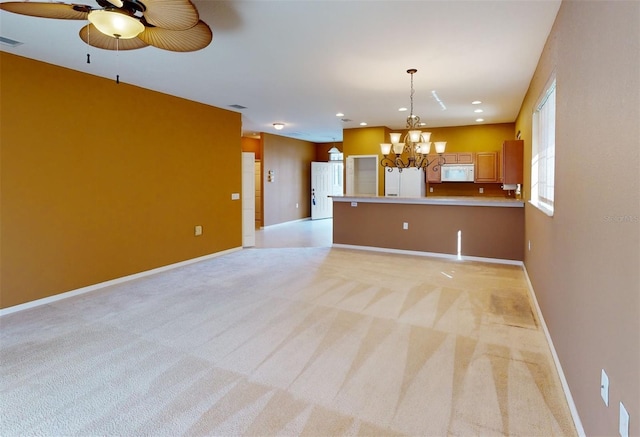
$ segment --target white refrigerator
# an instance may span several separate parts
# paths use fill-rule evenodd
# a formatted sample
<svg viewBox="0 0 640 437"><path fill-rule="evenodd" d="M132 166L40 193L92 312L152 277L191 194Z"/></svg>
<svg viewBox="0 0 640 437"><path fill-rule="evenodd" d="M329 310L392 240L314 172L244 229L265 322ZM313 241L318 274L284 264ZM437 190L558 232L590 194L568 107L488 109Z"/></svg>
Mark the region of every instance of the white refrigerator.
<svg viewBox="0 0 640 437"><path fill-rule="evenodd" d="M401 173L398 168L392 168L390 172L389 169L385 169L385 196L396 197L424 197L426 193L425 173L423 169L419 168L409 168L403 169Z"/></svg>

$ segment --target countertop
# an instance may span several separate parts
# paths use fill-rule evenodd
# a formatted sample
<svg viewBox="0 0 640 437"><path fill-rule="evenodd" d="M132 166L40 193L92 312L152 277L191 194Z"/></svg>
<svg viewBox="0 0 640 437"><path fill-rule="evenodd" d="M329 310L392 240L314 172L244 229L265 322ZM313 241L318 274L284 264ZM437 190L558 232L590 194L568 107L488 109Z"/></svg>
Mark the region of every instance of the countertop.
<svg viewBox="0 0 640 437"><path fill-rule="evenodd" d="M372 203L395 204L413 204L436 205L461 206L509 207L524 208L524 201L516 199L509 199L498 197L488 197L484 198L476 197L452 196L448 197L420 197L366 196L331 196L334 202L349 202Z"/></svg>

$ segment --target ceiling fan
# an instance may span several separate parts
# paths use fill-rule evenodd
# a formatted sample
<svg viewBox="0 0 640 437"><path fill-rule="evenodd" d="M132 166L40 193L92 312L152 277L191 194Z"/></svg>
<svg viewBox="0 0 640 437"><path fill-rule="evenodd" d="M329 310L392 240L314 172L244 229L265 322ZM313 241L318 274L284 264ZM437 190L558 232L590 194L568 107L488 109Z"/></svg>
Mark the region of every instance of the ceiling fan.
<svg viewBox="0 0 640 437"><path fill-rule="evenodd" d="M198 11L190 0L95 0L100 7L96 8L89 5L57 2L33 2L29 1L0 3L0 9L19 14L44 18L79 20L86 20L90 22L80 30L79 35L84 42L94 47L109 50L131 50L145 47L150 45L161 49L178 52L186 52L200 50L209 45L213 37L212 32L208 25L199 19Z"/></svg>

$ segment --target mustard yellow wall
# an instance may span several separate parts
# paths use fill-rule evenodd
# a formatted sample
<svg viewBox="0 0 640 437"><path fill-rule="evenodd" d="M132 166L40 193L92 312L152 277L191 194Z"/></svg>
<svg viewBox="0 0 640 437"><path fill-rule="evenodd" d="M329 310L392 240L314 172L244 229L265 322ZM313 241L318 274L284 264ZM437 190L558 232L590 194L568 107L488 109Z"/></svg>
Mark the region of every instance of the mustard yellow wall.
<svg viewBox="0 0 640 437"><path fill-rule="evenodd" d="M101 78L0 52L1 78L1 201L0 304L3 308L181 261L241 246L241 203L231 200L231 193L241 191L241 120L239 114ZM194 225L203 225L204 235L194 237Z"/></svg>
<svg viewBox="0 0 640 437"><path fill-rule="evenodd" d="M515 139L515 123L503 123L501 124L491 124L454 127L428 128L422 129L432 133L431 141L447 141L447 152L472 152L501 151L503 140ZM374 127L347 129L343 130L343 152L345 157L352 155L378 155L381 160L380 143L388 143L391 130L385 127ZM378 195L384 195L384 168L380 165L378 177Z"/></svg>
<svg viewBox="0 0 640 437"><path fill-rule="evenodd" d="M262 144L261 139L257 138L241 137L241 146L242 152L254 152L256 160L261 160L262 156Z"/></svg>
<svg viewBox="0 0 640 437"><path fill-rule="evenodd" d="M378 155L380 160L382 157L379 144L386 142L385 138L388 138L388 134L389 130L385 127L369 127L365 128L343 129L343 154L345 161L348 156L355 155ZM384 195L384 168L380 165L378 175L378 195Z"/></svg>
<svg viewBox="0 0 640 437"><path fill-rule="evenodd" d="M454 127L428 128L422 130L432 132L431 141L447 141L447 152L478 152L501 151L504 140L510 140L515 139L515 123L504 123L500 124L492 124L474 125Z"/></svg>

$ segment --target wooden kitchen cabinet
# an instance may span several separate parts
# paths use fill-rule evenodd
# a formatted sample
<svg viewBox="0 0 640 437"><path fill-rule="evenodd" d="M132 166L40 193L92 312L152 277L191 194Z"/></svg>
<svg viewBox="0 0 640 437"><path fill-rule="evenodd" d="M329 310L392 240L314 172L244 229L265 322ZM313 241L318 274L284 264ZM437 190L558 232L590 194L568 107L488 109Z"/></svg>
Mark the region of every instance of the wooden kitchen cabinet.
<svg viewBox="0 0 640 437"><path fill-rule="evenodd" d="M523 140L508 140L503 142L502 151L501 169L502 177L501 182L505 184L523 184L523 148L524 150Z"/></svg>
<svg viewBox="0 0 640 437"><path fill-rule="evenodd" d="M473 164L474 162L473 157L474 159L474 154L470 152L461 152L457 153L447 153L443 154L447 164Z"/></svg>
<svg viewBox="0 0 640 437"><path fill-rule="evenodd" d="M495 183L499 182L498 177L498 152L476 152L475 169L475 182L480 183Z"/></svg>
<svg viewBox="0 0 640 437"><path fill-rule="evenodd" d="M457 163L460 164L472 164L474 163L473 156L475 154L468 152L470 153L457 153Z"/></svg>

